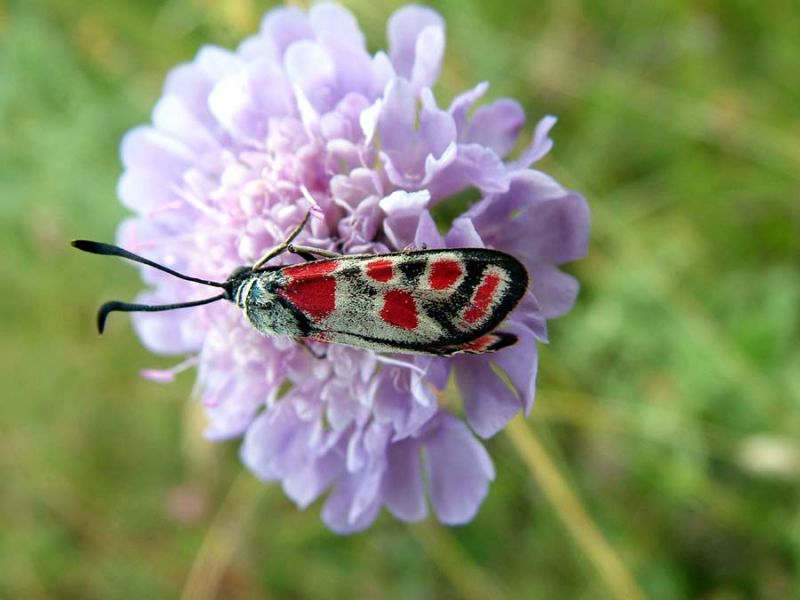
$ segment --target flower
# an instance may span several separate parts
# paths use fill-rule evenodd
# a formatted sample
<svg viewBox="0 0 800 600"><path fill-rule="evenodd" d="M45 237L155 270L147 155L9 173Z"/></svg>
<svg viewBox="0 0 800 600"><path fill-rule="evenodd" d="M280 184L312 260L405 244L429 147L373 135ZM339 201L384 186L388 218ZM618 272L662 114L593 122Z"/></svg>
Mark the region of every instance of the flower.
<svg viewBox="0 0 800 600"><path fill-rule="evenodd" d="M144 375L168 382L177 370L197 365L197 387L208 415L207 437L220 440L243 436L242 461L263 481L280 481L288 497L304 508L329 490L321 517L332 530L345 533L369 527L383 506L400 520L415 521L427 516L426 494L435 514L445 524L465 523L474 517L494 476L492 461L478 438L494 436L518 411L530 411L535 391L538 343L547 339L546 320L570 310L579 285L557 266L585 255L590 220L585 200L530 166L550 150L551 116L541 120L527 149L509 159L525 121L520 105L506 98L476 107L488 86L484 82L456 98L447 108L439 107L431 88L437 80L444 51L445 25L434 10L410 5L394 13L388 21L389 52L370 55L354 17L338 4L317 4L306 14L296 8L279 8L266 14L258 34L245 40L235 52L204 46L191 63L178 66L169 75L149 125L130 130L122 142L123 173L117 189L122 202L136 214L118 229L119 244L182 272L222 281L239 265L253 263L286 236L312 207L314 214L298 243L350 253L395 251L407 247L493 247L513 253L532 274L532 287L504 325L519 336L518 345L490 355L443 358L376 355L370 351L330 345L325 359L316 359L290 339L260 335L233 304L221 303L172 312L135 314L133 324L143 344L157 354L189 355L177 369ZM147 303L175 303L202 297L198 286L143 267L142 276L149 287L136 301ZM441 236L429 210L467 187L477 189L483 198L455 220L448 234ZM439 396L452 374L461 393L466 421L439 405Z"/></svg>

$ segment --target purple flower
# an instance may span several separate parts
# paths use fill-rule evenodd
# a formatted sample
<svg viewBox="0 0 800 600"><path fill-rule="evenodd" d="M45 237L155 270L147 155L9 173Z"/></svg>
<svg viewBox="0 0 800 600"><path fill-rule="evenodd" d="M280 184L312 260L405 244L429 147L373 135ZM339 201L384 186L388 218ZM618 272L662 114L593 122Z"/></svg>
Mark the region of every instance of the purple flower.
<svg viewBox="0 0 800 600"><path fill-rule="evenodd" d="M585 255L590 217L584 199L530 166L550 150L553 117L542 118L527 149L509 159L525 120L521 106L508 98L477 106L489 86L482 84L456 98L447 109L439 106L431 89L438 77L444 49L444 22L433 10L412 6L397 11L388 22L389 51L369 55L354 16L336 4L317 4L307 14L293 7L269 11L258 34L245 40L235 52L213 47L202 48L193 62L175 67L153 112L153 124L130 131L122 143L123 174L118 189L121 201L136 214L118 229L119 244L188 274L222 281L239 265L254 263L269 248L283 240L311 206L315 214L297 242L349 253L392 251L408 247L493 247L513 253L532 273L532 287L504 325L519 336L519 344L491 355L441 358L380 355L342 346L329 346L326 359L316 359L290 339L262 336L247 323L236 307L226 302L173 312L136 314L135 327L144 345L158 354L190 355L177 369L145 375L166 382L180 368L198 365L198 388L208 414L207 437L220 440L243 436L242 460L261 480L281 482L288 496L304 508L328 491L322 514L328 527L343 534L368 527L383 506L400 520L415 521L426 516L429 502L440 521L453 525L473 519L494 476L493 464L478 438L494 436L518 411L531 409L535 391L538 343L547 339L546 320L570 310L579 285L556 266ZM151 303L172 303L203 297L198 286L143 267L142 276L149 288L136 300ZM429 209L465 188L478 188L483 198L455 220L446 236L440 235ZM451 373L462 395L466 422L439 405Z"/></svg>

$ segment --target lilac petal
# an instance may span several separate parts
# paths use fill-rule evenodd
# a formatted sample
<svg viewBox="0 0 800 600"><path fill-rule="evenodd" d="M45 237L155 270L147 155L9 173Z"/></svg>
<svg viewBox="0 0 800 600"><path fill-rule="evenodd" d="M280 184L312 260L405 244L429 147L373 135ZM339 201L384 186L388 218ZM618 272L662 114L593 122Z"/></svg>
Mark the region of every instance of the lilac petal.
<svg viewBox="0 0 800 600"><path fill-rule="evenodd" d="M381 506L380 495L376 494L364 507L360 507L359 514L356 519L351 519L352 509L355 497L358 492L364 478L363 474L351 474L339 479L334 490L328 498L323 508L322 517L325 524L336 533L343 534L352 533L364 529L370 525L377 516ZM374 477L374 472L369 474ZM373 482L367 482L368 486Z"/></svg>
<svg viewBox="0 0 800 600"><path fill-rule="evenodd" d="M320 45L326 52L335 66L337 82L336 88L353 94L357 94L365 98L373 98L375 88L372 71L372 59L362 47L352 44L347 40L338 36L320 40Z"/></svg>
<svg viewBox="0 0 800 600"><path fill-rule="evenodd" d="M406 6L397 11L390 17L387 27L387 34L389 46L389 55L396 71L400 75L410 80L418 57L417 52L418 36L426 29L430 27L437 28L443 32L446 27L441 16L431 9L417 6ZM423 46L430 47L431 41L426 41Z"/></svg>
<svg viewBox="0 0 800 600"><path fill-rule="evenodd" d="M385 91L378 122L381 136L381 142L384 147L400 149L408 145L413 141L415 136L414 123L416 116L416 100L412 94L408 82L400 78L395 78L389 82Z"/></svg>
<svg viewBox="0 0 800 600"><path fill-rule="evenodd" d="M381 95L390 81L396 77L396 72L388 56L383 51L378 51L372 58L371 72L373 81L373 86L369 97L375 97Z"/></svg>
<svg viewBox="0 0 800 600"><path fill-rule="evenodd" d="M327 405L326 416L331 427L336 431L343 430L359 418L363 411L364 405L352 396L351 387L347 381L340 378L333 378L326 383L320 393L320 399Z"/></svg>
<svg viewBox="0 0 800 600"><path fill-rule="evenodd" d="M415 362L425 373L425 379L439 390L443 390L446 386L450 375L451 365L451 361L446 358L431 356L419 356L415 358Z"/></svg>
<svg viewBox="0 0 800 600"><path fill-rule="evenodd" d="M362 470L367 463L368 457L364 442L364 430L361 428L357 428L352 431L346 447L346 460L345 464L347 471L354 473Z"/></svg>
<svg viewBox="0 0 800 600"><path fill-rule="evenodd" d="M427 514L427 507L425 501L420 469L420 446L418 441L408 439L390 444L387 457L388 463L383 492L384 502L389 511L399 519L409 522L415 522L424 518Z"/></svg>
<svg viewBox="0 0 800 600"><path fill-rule="evenodd" d="M490 105L479 108L459 139L464 143L474 143L492 149L496 155L502 157L509 153L515 146L525 121L524 111L518 102L508 99L500 99Z"/></svg>
<svg viewBox="0 0 800 600"><path fill-rule="evenodd" d="M145 215L161 206L172 202L177 199L176 188L183 174L192 164L195 155L185 144L151 127L138 127L127 133L123 139L121 146L121 157L125 171L116 188L122 203L140 214Z"/></svg>
<svg viewBox="0 0 800 600"><path fill-rule="evenodd" d="M380 199L376 196L369 196L356 208L350 216L345 217L339 221L338 231L345 253L357 253L353 248L364 247L373 241L376 237L383 214L379 206Z"/></svg>
<svg viewBox="0 0 800 600"><path fill-rule="evenodd" d="M247 83L247 73L240 71L225 78L215 85L208 98L208 105L220 125L237 137L247 139L254 139L257 135L252 122L257 119L250 96ZM262 137L266 132L262 130Z"/></svg>
<svg viewBox="0 0 800 600"><path fill-rule="evenodd" d="M410 377L407 368L390 367L384 369L375 376L378 380L373 409L373 415L378 422L391 425L395 433L393 440L398 440L413 434L437 413L436 401L420 402L411 396L410 389Z"/></svg>
<svg viewBox="0 0 800 600"><path fill-rule="evenodd" d="M366 428L364 436L364 447L369 456L374 459L378 459L385 456L392 432L391 428L385 425L372 421Z"/></svg>
<svg viewBox="0 0 800 600"><path fill-rule="evenodd" d="M374 171L364 168L355 168L347 175L335 175L331 181L331 193L337 202L342 201L346 206L347 211L358 210L363 202L372 201L373 197L383 196L381 181Z"/></svg>
<svg viewBox="0 0 800 600"><path fill-rule="evenodd" d="M453 161L444 168L439 168L435 175L427 179L432 197L437 201L448 197L468 187L475 187L485 193L502 193L509 189L509 175L507 169L498 156L492 149L476 144L459 144Z"/></svg>
<svg viewBox="0 0 800 600"><path fill-rule="evenodd" d="M282 479L284 489L288 496L303 509L318 497L343 470L344 464L341 451L335 444L320 444L319 425L316 421L307 421L299 418L291 400L283 399L278 405L257 417L247 431L240 452L242 460L255 475L265 481Z"/></svg>
<svg viewBox="0 0 800 600"><path fill-rule="evenodd" d="M319 497L344 470L341 454L334 448L318 458L311 458L306 465L294 471L287 473L283 480L283 488L286 494L302 509L306 508Z"/></svg>
<svg viewBox="0 0 800 600"><path fill-rule="evenodd" d="M474 225L471 219L462 216L454 220L450 230L445 237L447 247L454 248L480 248L485 247L483 240Z"/></svg>
<svg viewBox="0 0 800 600"><path fill-rule="evenodd" d="M413 242L413 247L420 248L426 247L430 249L445 248L444 238L440 233L436 224L433 218L428 210L424 210L420 216Z"/></svg>
<svg viewBox="0 0 800 600"><path fill-rule="evenodd" d="M588 206L584 197L579 194L552 187L548 181L544 181L533 171L524 171L515 175L507 193L484 198L466 213L488 245L503 249L530 263L546 262L558 264L580 258L586 254L590 219Z"/></svg>
<svg viewBox="0 0 800 600"><path fill-rule="evenodd" d="M569 312L574 304L579 290L579 283L573 276L569 275L550 265L541 264L534 267L531 272L532 278L532 289L541 307L541 314L548 319L557 317Z"/></svg>
<svg viewBox="0 0 800 600"><path fill-rule="evenodd" d="M122 175L117 185L117 194L124 205L142 215L148 215L162 206L168 205L178 199L175 188L175 184L170 175L137 168L128 168Z"/></svg>
<svg viewBox="0 0 800 600"><path fill-rule="evenodd" d="M291 406L288 402L282 402L273 408L261 414L252 422L245 435L240 451L241 460L256 476L265 481L269 481L280 478L286 470L286 465L280 463L285 462L287 451L299 438L308 439L308 429L309 425L300 421ZM297 464L290 465L296 468Z"/></svg>
<svg viewBox="0 0 800 600"><path fill-rule="evenodd" d="M423 180L416 185L423 186L430 186L432 181L450 166L457 157L458 146L455 141L446 147L440 156L436 156L432 154L426 155L425 165ZM417 177L411 179L412 182L417 181ZM391 180L391 173L389 173L390 177Z"/></svg>
<svg viewBox="0 0 800 600"><path fill-rule="evenodd" d="M291 83L302 91L304 96L318 112L326 112L334 107L337 99L338 91L336 67L328 53L318 44L309 40L303 40L294 43L287 49L284 58L284 67L288 78Z"/></svg>
<svg viewBox="0 0 800 600"><path fill-rule="evenodd" d="M513 170L519 170L527 168L533 163L539 160L549 152L553 145L553 141L549 136L549 132L557 121L556 117L549 115L541 119L537 125L534 134L533 140L531 146L522 153L519 158L509 164L509 168Z"/></svg>
<svg viewBox="0 0 800 600"><path fill-rule="evenodd" d="M421 189L456 158L456 132L452 117L437 108L429 93L419 116L420 124L419 130L415 126L417 114L415 97L408 82L402 79L394 79L387 87L384 100L379 109L378 129L383 150L380 154L390 180L397 186L406 189Z"/></svg>
<svg viewBox="0 0 800 600"><path fill-rule="evenodd" d="M169 174L176 177L194 163L195 155L187 145L175 138L167 135L152 127L142 126L129 131L124 137L121 144L121 160L125 168L135 168L158 173Z"/></svg>
<svg viewBox="0 0 800 600"><path fill-rule="evenodd" d="M278 64L265 59L249 62L247 69L249 90L259 114L266 119L287 116L294 114L292 92L285 77Z"/></svg>
<svg viewBox="0 0 800 600"><path fill-rule="evenodd" d="M292 43L300 40L313 38L314 32L305 14L298 7L287 7L274 9L268 12L261 23L261 34L272 39L281 55Z"/></svg>
<svg viewBox="0 0 800 600"><path fill-rule="evenodd" d="M521 399L526 416L530 411L534 401L538 366L538 354L536 344L536 338L522 327L514 326L512 321L503 330L515 333L519 339L513 347L500 351L493 356L493 362L502 369L511 381L518 396Z"/></svg>
<svg viewBox="0 0 800 600"><path fill-rule="evenodd" d="M544 342L548 342L547 327L546 321L541 312L541 306L530 287L516 308L512 313L510 319L524 327L539 341Z"/></svg>
<svg viewBox="0 0 800 600"><path fill-rule="evenodd" d="M418 92L424 88L429 88L438 80L445 46L444 28L437 26L429 26L422 30L417 38L415 48L415 59L410 79L413 91Z"/></svg>
<svg viewBox="0 0 800 600"><path fill-rule="evenodd" d="M528 222L535 225L535 232L537 243L536 259L545 262L559 264L584 257L587 253L590 224L590 213L585 198L577 193L571 192L555 201L547 201L537 208L536 214Z"/></svg>
<svg viewBox="0 0 800 600"><path fill-rule="evenodd" d="M491 367L492 358L468 356L455 358L455 379L462 396L465 414L472 429L481 437L488 438L500 431L523 407L521 401Z"/></svg>
<svg viewBox="0 0 800 600"><path fill-rule="evenodd" d="M258 60L267 60L275 63L280 64L281 60L281 53L278 49L275 41L271 38L261 35L255 35L244 39L237 48L236 53L241 59L248 62Z"/></svg>
<svg viewBox="0 0 800 600"><path fill-rule="evenodd" d="M248 379L236 381L230 380L231 384L223 386L220 391L223 395L215 405L206 407L206 414L209 422L203 433L206 439L218 441L232 439L240 436L245 433L253 422L256 414L264 403L254 392L257 383Z"/></svg>
<svg viewBox="0 0 800 600"><path fill-rule="evenodd" d="M355 524L365 517L368 517L380 507L382 498L381 489L386 467L385 459L383 459L376 464L366 469L359 477L360 481L353 494L351 504L348 511L347 517L348 523ZM370 523L374 517L369 519Z"/></svg>
<svg viewBox="0 0 800 600"><path fill-rule="evenodd" d="M440 157L457 138L457 131L453 117L445 111L438 108L434 96L429 88L424 88L421 93L422 109L420 120L419 134L425 141L430 154Z"/></svg>
<svg viewBox="0 0 800 600"><path fill-rule="evenodd" d="M212 132L200 118L186 107L179 97L171 94L160 98L153 111L153 121L155 128L171 137L180 139L190 147L193 153L199 154L204 152L220 150L219 142Z"/></svg>
<svg viewBox="0 0 800 600"><path fill-rule="evenodd" d="M204 46L199 51L195 59L190 63L180 65L171 70L167 76L164 88L164 96L175 96L186 108L192 114L209 129L213 128L215 121L208 107L207 101L209 92L218 81L229 74L240 70L244 64L239 56L228 50L212 46Z"/></svg>
<svg viewBox="0 0 800 600"><path fill-rule="evenodd" d="M473 104L485 94L489 87L488 82L481 82L472 89L459 95L452 101L448 111L452 116L460 134L467 128L467 114ZM460 136L458 141L463 141Z"/></svg>
<svg viewBox="0 0 800 600"><path fill-rule="evenodd" d="M395 248L402 249L413 244L421 215L425 210L430 199L429 193L425 190L418 192L406 192L399 189L380 201L379 205L386 216L383 222L383 228L389 240Z"/></svg>
<svg viewBox="0 0 800 600"><path fill-rule="evenodd" d="M293 114L293 98L281 70L272 61L260 60L248 64L247 68L220 81L212 91L209 97L209 105L213 113L223 127L239 139L258 141L267 136L269 118Z"/></svg>
<svg viewBox="0 0 800 600"><path fill-rule="evenodd" d="M350 11L335 3L320 3L311 7L308 19L318 38L337 38L350 45L361 49L365 49L365 38L358 25L357 21Z"/></svg>
<svg viewBox="0 0 800 600"><path fill-rule="evenodd" d="M476 440L462 421L451 415L442 412L439 419L438 426L424 437L423 444L427 464L430 495L434 509L440 521L446 524L454 525L466 523L474 517L488 490L489 482L494 479L494 469L491 459L482 444Z"/></svg>
<svg viewBox="0 0 800 600"><path fill-rule="evenodd" d="M146 313L132 313L133 326L142 344L153 353L170 355L183 354L199 350L202 345L204 332L198 331L195 326L197 314L190 311L176 311L174 312ZM136 303L151 304L162 304L170 301L170 297L152 292L145 292L136 297Z"/></svg>

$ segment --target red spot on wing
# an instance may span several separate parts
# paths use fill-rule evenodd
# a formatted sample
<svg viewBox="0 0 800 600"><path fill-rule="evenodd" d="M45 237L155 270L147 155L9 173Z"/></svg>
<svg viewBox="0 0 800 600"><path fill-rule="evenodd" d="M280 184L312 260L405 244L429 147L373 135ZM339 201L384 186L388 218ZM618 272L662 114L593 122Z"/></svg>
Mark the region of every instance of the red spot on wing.
<svg viewBox="0 0 800 600"><path fill-rule="evenodd" d="M325 263L313 263L284 268L282 273L292 275L287 284L278 293L290 302L299 310L313 320L318 320L327 317L335 308L336 281L334 277L323 275L335 269L336 265L326 261Z"/></svg>
<svg viewBox="0 0 800 600"><path fill-rule="evenodd" d="M335 308L335 300L336 280L331 277L321 277L314 279L302 279L289 282L284 289L279 291L280 295L288 300L298 309L313 319L322 319L329 315Z"/></svg>
<svg viewBox="0 0 800 600"><path fill-rule="evenodd" d="M429 278L430 287L435 290L443 290L451 287L461 276L464 270L458 261L448 259L436 261L432 263Z"/></svg>
<svg viewBox="0 0 800 600"><path fill-rule="evenodd" d="M323 261L315 261L288 266L281 269L283 274L293 279L299 279L312 278L332 273L337 267L337 260L325 260Z"/></svg>
<svg viewBox="0 0 800 600"><path fill-rule="evenodd" d="M463 348L465 350L479 353L486 349L497 341L497 336L491 334L487 334L472 341L464 345Z"/></svg>
<svg viewBox="0 0 800 600"><path fill-rule="evenodd" d="M366 264L367 276L374 280L381 282L386 282L392 279L393 275L393 270L392 261L389 259L377 259Z"/></svg>
<svg viewBox="0 0 800 600"><path fill-rule="evenodd" d="M387 323L405 329L412 330L416 328L418 324L418 310L413 297L407 292L400 290L388 290L384 296L384 304L380 314L381 318Z"/></svg>
<svg viewBox="0 0 800 600"><path fill-rule="evenodd" d="M483 318L487 313L500 282L500 278L497 274L489 273L484 276L481 283L476 291L471 305L465 312L463 316L464 320L469 324L473 324Z"/></svg>

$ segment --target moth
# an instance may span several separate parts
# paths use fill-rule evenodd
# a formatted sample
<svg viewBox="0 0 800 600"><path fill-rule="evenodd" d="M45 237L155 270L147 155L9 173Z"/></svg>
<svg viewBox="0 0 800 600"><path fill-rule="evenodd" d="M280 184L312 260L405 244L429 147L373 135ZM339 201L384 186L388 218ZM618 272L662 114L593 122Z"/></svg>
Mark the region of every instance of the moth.
<svg viewBox="0 0 800 600"><path fill-rule="evenodd" d="M495 330L525 294L530 280L526 269L516 258L500 251L482 248L433 249L411 250L382 254L341 255L327 250L292 244L310 218L308 214L283 242L271 250L252 266L238 268L222 283L185 275L114 245L86 240L72 241L74 248L94 254L116 256L144 264L185 280L221 289L222 293L209 298L174 304L148 305L111 301L100 306L97 317L98 331L102 333L110 312L153 312L188 308L225 300L235 302L255 329L264 334L289 336L304 344L309 341L341 344L383 352L448 356L460 353L482 354L499 350L516 343L516 334ZM268 262L286 252L300 256L307 262L269 267Z"/></svg>

